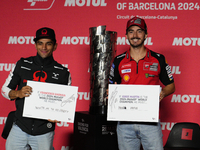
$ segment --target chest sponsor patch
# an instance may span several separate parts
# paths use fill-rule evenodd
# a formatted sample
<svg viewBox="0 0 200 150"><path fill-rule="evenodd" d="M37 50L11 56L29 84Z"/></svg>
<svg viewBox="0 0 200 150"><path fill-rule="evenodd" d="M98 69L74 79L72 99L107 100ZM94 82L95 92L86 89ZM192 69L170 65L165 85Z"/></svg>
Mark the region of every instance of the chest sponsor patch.
<svg viewBox="0 0 200 150"><path fill-rule="evenodd" d="M57 80L58 80L59 74L53 72L52 78L56 79Z"/></svg>
<svg viewBox="0 0 200 150"><path fill-rule="evenodd" d="M122 68L126 68L131 67L131 63L126 64L122 65Z"/></svg>
<svg viewBox="0 0 200 150"><path fill-rule="evenodd" d="M152 63L154 64L150 65L150 71L158 71L158 63Z"/></svg>
<svg viewBox="0 0 200 150"><path fill-rule="evenodd" d="M129 81L130 77L130 76L126 74L126 75L123 76L124 81L127 82Z"/></svg>
<svg viewBox="0 0 200 150"><path fill-rule="evenodd" d="M150 63L148 62L144 62L143 69L144 70L149 70L150 66Z"/></svg>
<svg viewBox="0 0 200 150"><path fill-rule="evenodd" d="M155 75L150 74L146 73L145 76L146 78L151 77L155 77Z"/></svg>
<svg viewBox="0 0 200 150"><path fill-rule="evenodd" d="M143 70L154 71L158 71L158 63L144 62L143 69Z"/></svg>
<svg viewBox="0 0 200 150"><path fill-rule="evenodd" d="M125 70L121 70L122 75L123 74L126 73L130 73L131 71L131 69L123 69Z"/></svg>

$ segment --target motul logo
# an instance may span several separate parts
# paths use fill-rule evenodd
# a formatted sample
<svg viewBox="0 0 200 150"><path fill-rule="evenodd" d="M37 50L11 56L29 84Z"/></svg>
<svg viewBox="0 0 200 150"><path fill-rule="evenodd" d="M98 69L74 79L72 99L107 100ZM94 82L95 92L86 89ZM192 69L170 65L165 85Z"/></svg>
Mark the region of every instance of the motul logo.
<svg viewBox="0 0 200 150"><path fill-rule="evenodd" d="M174 94L172 97L171 102L174 103L182 103L180 102L185 103L200 103L200 96L198 95L183 95L177 94L179 95Z"/></svg>
<svg viewBox="0 0 200 150"><path fill-rule="evenodd" d="M130 45L129 41L127 41L129 40L125 38L127 37L118 37L117 40L117 45ZM149 37L144 41L144 45L153 45L152 38L153 37Z"/></svg>
<svg viewBox="0 0 200 150"><path fill-rule="evenodd" d="M176 123L174 122L161 122L160 125L161 123L161 128L162 130L166 130L170 131L174 125Z"/></svg>
<svg viewBox="0 0 200 150"><path fill-rule="evenodd" d="M96 6L94 7L103 6L107 6L107 2L106 4L105 0L66 0L64 6L77 6L81 7L84 6Z"/></svg>
<svg viewBox="0 0 200 150"><path fill-rule="evenodd" d="M34 36L18 36L20 37L14 36L10 36L8 42L8 44L31 44L29 43L34 44L34 40L33 42Z"/></svg>
<svg viewBox="0 0 200 150"><path fill-rule="evenodd" d="M0 63L0 71L11 71L11 69L16 65L13 63Z"/></svg>
<svg viewBox="0 0 200 150"><path fill-rule="evenodd" d="M82 44L88 45L90 44L90 40L89 37L79 36L72 36L74 37L67 36L69 37L63 36L61 43L63 45L71 45L69 44L76 45L84 45ZM128 39L127 41L126 37L118 37L117 40L117 45L130 45ZM152 38L153 37L149 37L145 40L144 45L153 45ZM11 38L13 40L10 40L13 44L13 41L16 41L17 39L14 40L15 39Z"/></svg>
<svg viewBox="0 0 200 150"><path fill-rule="evenodd" d="M0 117L0 125L5 124L7 117Z"/></svg>
<svg viewBox="0 0 200 150"><path fill-rule="evenodd" d="M81 100L90 100L90 93L88 92L78 92L78 99Z"/></svg>
<svg viewBox="0 0 200 150"><path fill-rule="evenodd" d="M175 36L172 46L200 46L200 38L192 37L193 38L185 37L187 38L178 37L180 38L176 37Z"/></svg>

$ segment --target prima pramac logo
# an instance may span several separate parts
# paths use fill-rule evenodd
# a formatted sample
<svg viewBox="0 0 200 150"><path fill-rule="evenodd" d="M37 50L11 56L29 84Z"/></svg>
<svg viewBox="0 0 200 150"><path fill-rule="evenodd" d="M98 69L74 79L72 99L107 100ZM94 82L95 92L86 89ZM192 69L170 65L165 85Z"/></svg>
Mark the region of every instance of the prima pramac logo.
<svg viewBox="0 0 200 150"><path fill-rule="evenodd" d="M49 10L53 5L55 1L56 0L27 0L26 3L26 8L23 9L25 10Z"/></svg>

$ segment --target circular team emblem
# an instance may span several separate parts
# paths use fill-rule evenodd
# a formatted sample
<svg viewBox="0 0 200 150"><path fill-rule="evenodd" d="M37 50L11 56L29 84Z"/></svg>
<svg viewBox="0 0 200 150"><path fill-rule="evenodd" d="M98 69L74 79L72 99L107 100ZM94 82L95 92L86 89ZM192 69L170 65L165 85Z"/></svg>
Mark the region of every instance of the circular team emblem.
<svg viewBox="0 0 200 150"><path fill-rule="evenodd" d="M46 35L47 34L47 30L45 29L44 29L41 31L42 35Z"/></svg>
<svg viewBox="0 0 200 150"><path fill-rule="evenodd" d="M130 77L130 76L126 74L126 75L123 76L124 81L127 82L129 81Z"/></svg>
<svg viewBox="0 0 200 150"><path fill-rule="evenodd" d="M33 77L33 81L39 81L39 74L37 74L41 72L41 71L36 71L35 73L34 71ZM45 81L47 78L47 73L44 71L42 71L42 73L43 75L44 73L44 77L40 77L40 81L42 82L46 82Z"/></svg>
<svg viewBox="0 0 200 150"><path fill-rule="evenodd" d="M52 128L52 123L48 122L50 123L47 123L47 127L50 128Z"/></svg>

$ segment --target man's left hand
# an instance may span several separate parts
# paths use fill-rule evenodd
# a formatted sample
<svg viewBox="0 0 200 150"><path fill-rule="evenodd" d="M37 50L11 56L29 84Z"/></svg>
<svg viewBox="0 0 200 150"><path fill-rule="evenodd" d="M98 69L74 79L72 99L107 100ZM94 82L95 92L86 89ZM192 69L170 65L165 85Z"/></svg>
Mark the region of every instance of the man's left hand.
<svg viewBox="0 0 200 150"><path fill-rule="evenodd" d="M48 119L49 122L56 123L60 123L60 121Z"/></svg>

